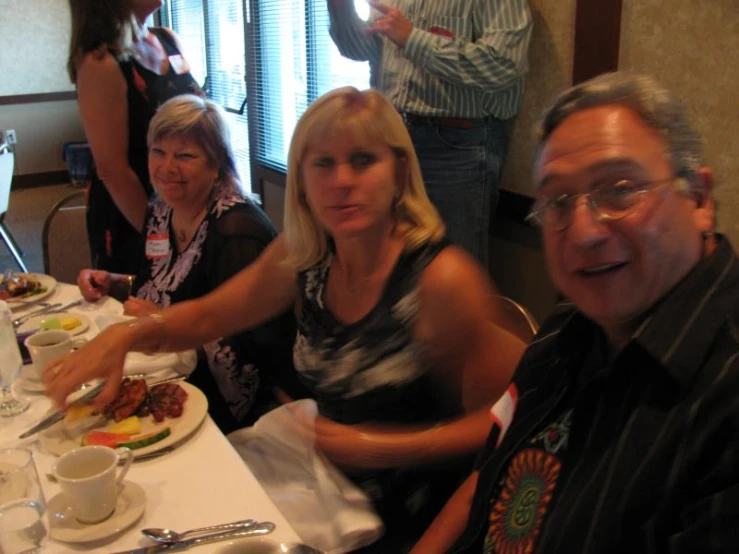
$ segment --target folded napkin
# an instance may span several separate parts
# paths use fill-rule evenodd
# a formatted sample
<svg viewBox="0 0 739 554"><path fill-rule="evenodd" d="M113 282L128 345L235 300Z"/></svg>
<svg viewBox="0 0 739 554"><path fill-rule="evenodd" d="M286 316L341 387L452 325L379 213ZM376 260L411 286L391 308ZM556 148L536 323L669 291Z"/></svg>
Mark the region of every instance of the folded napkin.
<svg viewBox="0 0 739 554"><path fill-rule="evenodd" d="M315 448L314 438L310 425L317 415L317 406L313 400L301 400L280 407L261 417L252 427L236 431L228 435L228 439L244 460L272 500L304 542L329 554L342 554L370 544L378 539L384 531L382 522L373 509L371 502L364 492L351 482Z"/></svg>

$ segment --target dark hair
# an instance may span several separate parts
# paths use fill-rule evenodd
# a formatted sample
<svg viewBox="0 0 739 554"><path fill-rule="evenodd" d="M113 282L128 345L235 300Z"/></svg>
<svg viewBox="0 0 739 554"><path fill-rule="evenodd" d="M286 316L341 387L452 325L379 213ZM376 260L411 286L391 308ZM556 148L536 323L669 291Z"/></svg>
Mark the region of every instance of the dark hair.
<svg viewBox="0 0 739 554"><path fill-rule="evenodd" d="M700 137L688 118L684 107L677 97L651 77L622 71L599 75L564 92L555 99L551 107L546 110L537 128L538 140L537 151L539 153L553 131L568 117L582 110L604 105L621 105L634 111L663 137L667 146L670 159L676 175L692 181L697 171L704 163Z"/></svg>
<svg viewBox="0 0 739 554"><path fill-rule="evenodd" d="M130 32L133 13L131 0L69 0L72 25L67 70L72 83L76 83L78 65L85 54L92 51L109 48L119 51L126 42L126 37Z"/></svg>

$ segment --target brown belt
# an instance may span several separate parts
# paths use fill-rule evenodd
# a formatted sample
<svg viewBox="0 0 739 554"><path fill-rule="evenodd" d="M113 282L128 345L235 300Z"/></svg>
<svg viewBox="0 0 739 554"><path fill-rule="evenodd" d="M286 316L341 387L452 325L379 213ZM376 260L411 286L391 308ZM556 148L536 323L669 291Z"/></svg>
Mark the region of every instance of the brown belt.
<svg viewBox="0 0 739 554"><path fill-rule="evenodd" d="M406 112L402 112L402 116L406 124L414 125L435 126L468 129L474 126L477 120L447 117L428 116L415 114Z"/></svg>

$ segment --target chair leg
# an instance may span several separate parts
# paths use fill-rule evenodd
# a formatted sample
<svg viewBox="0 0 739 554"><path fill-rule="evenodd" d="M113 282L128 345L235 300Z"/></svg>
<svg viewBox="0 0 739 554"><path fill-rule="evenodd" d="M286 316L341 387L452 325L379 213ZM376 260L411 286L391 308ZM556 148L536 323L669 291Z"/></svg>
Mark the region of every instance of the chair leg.
<svg viewBox="0 0 739 554"><path fill-rule="evenodd" d="M23 254L9 230L1 221L0 224L0 234L8 247L12 255L23 272L28 273L28 270L22 258Z"/></svg>

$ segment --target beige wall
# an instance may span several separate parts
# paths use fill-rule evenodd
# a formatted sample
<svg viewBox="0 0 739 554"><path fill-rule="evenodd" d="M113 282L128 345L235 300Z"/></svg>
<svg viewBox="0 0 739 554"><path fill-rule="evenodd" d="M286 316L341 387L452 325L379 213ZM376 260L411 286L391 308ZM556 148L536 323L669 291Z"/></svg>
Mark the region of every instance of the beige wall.
<svg viewBox="0 0 739 554"><path fill-rule="evenodd" d="M524 97L520 113L512 124L512 130L502 185L505 189L528 195L532 194L531 170L533 161L533 148L534 142L532 130L540 115L555 95L570 86L573 61L575 0L530 0L530 4L534 25L529 53L530 68L526 80Z"/></svg>
<svg viewBox="0 0 739 554"><path fill-rule="evenodd" d="M0 129L12 128L16 131L18 143L15 147L16 160L15 175L21 175L57 171L66 169L66 165L62 158L63 143L74 141L85 141L84 132L79 118L76 100L0 106Z"/></svg>
<svg viewBox="0 0 739 554"><path fill-rule="evenodd" d="M739 102L736 97L739 86L739 0L713 0L709 3L692 0L651 0L647 2L625 1L623 11L620 62L620 68L653 75L682 98L704 140L707 163L714 168L718 184L717 194L720 204L719 227L731 237L735 245L739 245L739 183L735 180L739 172Z"/></svg>
<svg viewBox="0 0 739 554"><path fill-rule="evenodd" d="M0 97L7 96L61 92L74 90L65 71L70 25L68 0L0 0L0 35L3 39L2 55L0 55ZM64 142L85 140L75 101L62 101L24 104L0 105L0 130L15 129L17 137L15 174L19 175L64 170L66 166L61 157Z"/></svg>

